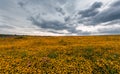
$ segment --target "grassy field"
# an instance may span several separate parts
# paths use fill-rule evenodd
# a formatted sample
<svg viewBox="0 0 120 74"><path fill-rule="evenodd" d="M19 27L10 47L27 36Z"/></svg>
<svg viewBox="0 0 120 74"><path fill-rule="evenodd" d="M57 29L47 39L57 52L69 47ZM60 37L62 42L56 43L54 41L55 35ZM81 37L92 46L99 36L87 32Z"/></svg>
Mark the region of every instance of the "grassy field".
<svg viewBox="0 0 120 74"><path fill-rule="evenodd" d="M120 74L120 35L114 35L112 36L88 36L64 37L43 37L25 36L0 36L0 74Z"/></svg>

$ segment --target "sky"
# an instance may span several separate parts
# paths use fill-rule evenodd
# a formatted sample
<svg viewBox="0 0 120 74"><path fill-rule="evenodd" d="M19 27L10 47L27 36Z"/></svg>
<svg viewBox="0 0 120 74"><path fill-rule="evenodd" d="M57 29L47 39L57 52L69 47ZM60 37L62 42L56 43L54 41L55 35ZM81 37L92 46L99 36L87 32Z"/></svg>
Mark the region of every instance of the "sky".
<svg viewBox="0 0 120 74"><path fill-rule="evenodd" d="M89 35L103 35L120 34L120 0L0 0L0 34L8 34L27 35L32 35L51 36L69 36Z"/></svg>

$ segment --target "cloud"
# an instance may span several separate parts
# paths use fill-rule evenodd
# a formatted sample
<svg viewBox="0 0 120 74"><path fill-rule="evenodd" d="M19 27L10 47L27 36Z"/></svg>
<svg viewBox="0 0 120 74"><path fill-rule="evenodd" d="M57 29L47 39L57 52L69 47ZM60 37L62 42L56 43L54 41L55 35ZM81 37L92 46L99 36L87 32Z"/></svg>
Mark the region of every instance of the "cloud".
<svg viewBox="0 0 120 74"><path fill-rule="evenodd" d="M86 17L90 17L94 16L98 13L100 12L98 10L96 10L102 6L102 3L100 2L95 2L91 7L85 10L80 11L78 14L82 16L82 18Z"/></svg>
<svg viewBox="0 0 120 74"><path fill-rule="evenodd" d="M120 28L111 28L109 29L100 29L99 31L100 33L113 34L120 34Z"/></svg>
<svg viewBox="0 0 120 74"><path fill-rule="evenodd" d="M118 0L117 1L111 4L108 9L106 9L97 14L93 19L93 23L97 24L102 23L109 22L114 20L118 20L119 19L120 21L120 11L119 13L120 9L120 1Z"/></svg>
<svg viewBox="0 0 120 74"><path fill-rule="evenodd" d="M41 28L46 29L50 29L61 30L69 28L65 25L65 23L60 22L56 20L55 22L55 20L51 21L49 21L43 20L39 21L33 17L29 18L30 21L32 21L32 23L40 27Z"/></svg>
<svg viewBox="0 0 120 74"><path fill-rule="evenodd" d="M56 8L56 11L63 15L65 15L66 14L63 9L59 7L60 8Z"/></svg>
<svg viewBox="0 0 120 74"><path fill-rule="evenodd" d="M7 25L2 23L2 25L0 22L0 27L1 29L5 28L10 29L14 29L14 27Z"/></svg>
<svg viewBox="0 0 120 74"><path fill-rule="evenodd" d="M76 0L75 1L71 0L54 0L56 1L50 0L51 1L46 0L42 1L44 0L34 0L36 1L30 0L25 0L27 1L22 1L18 2L19 5L28 13L29 13L28 19L33 23L31 24L38 26L40 28L44 29L59 30L63 30L67 29L66 30L74 28L75 27L71 25L68 23L67 25L67 18L65 17L71 16L73 11L74 11L75 6L73 5L75 5L74 2L75 4ZM69 4L72 2L73 4Z"/></svg>
<svg viewBox="0 0 120 74"><path fill-rule="evenodd" d="M93 19L94 23L96 23L97 24L111 21L120 19L120 12L119 14L120 8L109 8L109 9L104 11L101 13L95 16L97 17L94 17L94 21Z"/></svg>
<svg viewBox="0 0 120 74"><path fill-rule="evenodd" d="M106 6L109 8L104 9L106 5L102 5L104 4L100 2L97 2L93 3L90 7L84 10L80 10L78 13L78 17L79 16L77 19L77 20L79 24L83 24L89 26L93 26L102 24L106 25L110 25L108 24L104 24L107 23L113 23L113 25L116 24L120 24L118 23L119 21L116 22L115 20L120 20L120 11L119 13L120 9L120 1L118 0L115 1L110 4ZM114 24L113 22L114 20Z"/></svg>
<svg viewBox="0 0 120 74"><path fill-rule="evenodd" d="M120 7L120 0L114 0L116 1L112 3L111 6L114 7Z"/></svg>
<svg viewBox="0 0 120 74"><path fill-rule="evenodd" d="M13 1L7 0L1 0L0 5L0 31L3 33L10 33L27 34L31 34L31 32L34 36L35 34L39 35L41 34L43 35L47 34L48 35L86 35L97 34L106 33L104 34L110 33L108 34L116 33L120 33L119 28L120 30L120 27L117 26L117 27L113 25L120 25L120 12L119 14L120 8L120 2L119 0L111 1L111 2L108 0L97 0L99 2L96 2L96 0L84 0L85 1L79 0L37 0L11 0Z"/></svg>
<svg viewBox="0 0 120 74"><path fill-rule="evenodd" d="M43 29L48 29L52 29L48 31L51 32L55 33L57 32L53 31L52 30L66 30L70 33L83 34L83 33L88 34L92 33L87 31L86 32L82 30L76 30L76 26L77 27L82 24L85 26L94 26L99 25L103 23L112 23L114 24L117 23L113 20L115 20L119 19L120 15L119 10L120 12L119 4L119 0L115 2L115 1L110 5L108 6L110 7L101 11L99 10L104 8L104 4L101 2L94 2L90 7L80 10L75 10L76 6L75 5L77 1L78 0L74 1L70 0L71 1L66 0L60 1L62 0L54 1L50 0L49 2L45 0L38 0L34 1L30 0L25 0L27 1L19 2L19 5L27 11L30 15L28 18L32 23L33 24ZM72 1L73 3L74 4L70 5ZM106 25L110 25L108 24L103 24ZM114 23L112 22L114 21Z"/></svg>
<svg viewBox="0 0 120 74"><path fill-rule="evenodd" d="M120 34L120 25L109 25L111 26L102 27L104 28L100 28L97 30L101 33L112 34Z"/></svg>

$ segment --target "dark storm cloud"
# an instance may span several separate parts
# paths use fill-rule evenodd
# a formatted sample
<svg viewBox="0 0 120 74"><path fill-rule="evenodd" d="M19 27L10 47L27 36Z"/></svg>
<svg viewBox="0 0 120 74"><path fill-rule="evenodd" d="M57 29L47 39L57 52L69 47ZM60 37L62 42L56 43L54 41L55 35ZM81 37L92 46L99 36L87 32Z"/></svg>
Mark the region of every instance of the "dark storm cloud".
<svg viewBox="0 0 120 74"><path fill-rule="evenodd" d="M111 21L120 19L120 0L118 0L112 4L111 5L109 8L103 11L96 15L93 19L93 23L97 24L101 23L110 22Z"/></svg>
<svg viewBox="0 0 120 74"><path fill-rule="evenodd" d="M64 18L65 22L66 22L71 18L68 16Z"/></svg>
<svg viewBox="0 0 120 74"><path fill-rule="evenodd" d="M19 4L22 8L25 4L22 2L18 2L18 6Z"/></svg>
<svg viewBox="0 0 120 74"><path fill-rule="evenodd" d="M59 7L60 8L55 8L57 12L61 13L59 14L65 15L65 13L63 9Z"/></svg>
<svg viewBox="0 0 120 74"><path fill-rule="evenodd" d="M115 1L109 5L107 9L104 9L101 11L98 10L104 8L104 5L102 8L103 3L99 2L96 2L92 4L92 6L87 9L80 11L79 11L78 15L82 15L80 16L82 17L78 18L78 23L86 25L95 25L93 26L97 25L101 25L100 24L109 22L109 23L114 21L116 20L120 20L120 0L117 0ZM113 23L116 24L117 23L118 25L118 22L114 23L116 22ZM106 25L108 25L107 23Z"/></svg>
<svg viewBox="0 0 120 74"><path fill-rule="evenodd" d="M91 7L85 10L79 12L78 14L79 14L83 17L89 17L94 16L100 11L96 10L102 6L102 3L100 2L95 2Z"/></svg>
<svg viewBox="0 0 120 74"><path fill-rule="evenodd" d="M83 31L81 30L72 29L68 30L69 32L74 34L81 35L90 35L91 33L92 32Z"/></svg>
<svg viewBox="0 0 120 74"><path fill-rule="evenodd" d="M113 7L119 7L120 5L120 0L116 0L115 2L110 5Z"/></svg>
<svg viewBox="0 0 120 74"><path fill-rule="evenodd" d="M102 23L111 21L115 20L120 19L120 14L119 10L120 12L120 7L118 8L119 7L115 8L117 7L113 7L109 8L109 9L102 12L97 15L96 16L94 19L94 23L98 24L96 23Z"/></svg>
<svg viewBox="0 0 120 74"><path fill-rule="evenodd" d="M34 18L35 17L30 17L29 20L33 22L32 23L42 28L47 29L61 30L69 28L65 25L66 24L58 21L53 20L55 21L49 21L41 20L41 22Z"/></svg>
<svg viewBox="0 0 120 74"><path fill-rule="evenodd" d="M46 29L57 30L55 31L60 30L66 30L76 28L71 25L70 27L70 25L68 26L66 22L67 20L67 18L65 17L68 17L64 15L68 14L66 11L65 4L69 2L74 2L76 1L71 0L67 1L69 0L54 0L56 1L50 0L51 1L46 0L42 1L44 0L34 0L36 1L30 0L28 0L24 1L18 2L18 6L19 5L30 14L28 18L30 22L31 20L32 24L38 26L40 28L44 29L48 30ZM71 7L67 6L66 6L70 11ZM50 31L54 33L56 32ZM75 3L71 4L73 5ZM66 20L64 20L65 18L66 18ZM46 14L43 14L44 13Z"/></svg>
<svg viewBox="0 0 120 74"><path fill-rule="evenodd" d="M105 33L112 34L120 34L120 27L116 28L112 28L106 29L101 29L97 30L101 33Z"/></svg>
<svg viewBox="0 0 120 74"><path fill-rule="evenodd" d="M58 34L66 34L64 33L58 32L50 30L47 32Z"/></svg>

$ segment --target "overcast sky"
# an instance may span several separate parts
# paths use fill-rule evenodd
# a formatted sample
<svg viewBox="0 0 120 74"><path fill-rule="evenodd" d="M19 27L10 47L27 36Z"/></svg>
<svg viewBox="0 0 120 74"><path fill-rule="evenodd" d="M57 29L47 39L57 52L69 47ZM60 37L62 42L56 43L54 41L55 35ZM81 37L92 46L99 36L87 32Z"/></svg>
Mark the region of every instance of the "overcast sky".
<svg viewBox="0 0 120 74"><path fill-rule="evenodd" d="M98 35L119 34L120 34L120 0L0 0L0 34L12 34L31 35L55 35Z"/></svg>

